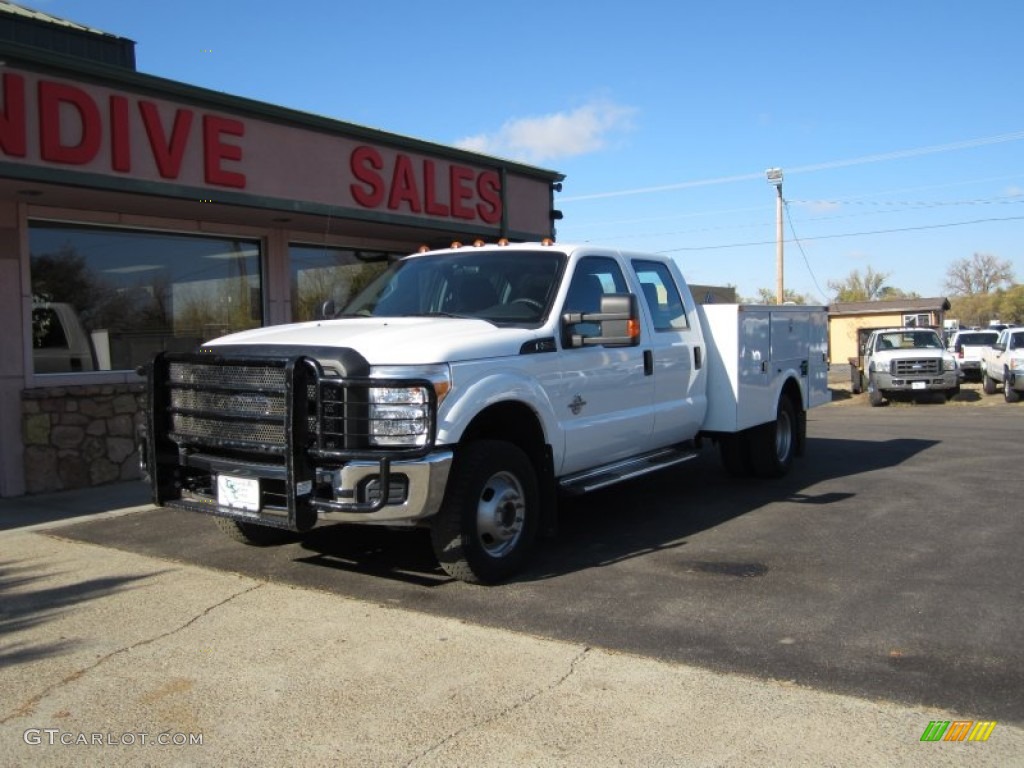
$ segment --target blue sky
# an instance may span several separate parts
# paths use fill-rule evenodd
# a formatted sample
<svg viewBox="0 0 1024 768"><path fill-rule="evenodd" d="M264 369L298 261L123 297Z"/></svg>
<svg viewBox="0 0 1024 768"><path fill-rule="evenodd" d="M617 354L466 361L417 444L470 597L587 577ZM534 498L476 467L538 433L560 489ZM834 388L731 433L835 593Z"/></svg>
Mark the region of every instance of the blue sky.
<svg viewBox="0 0 1024 768"><path fill-rule="evenodd" d="M766 167L784 169L786 286L821 302L833 298L827 284L869 267L889 275L889 285L927 297L944 295L945 270L955 261L983 252L1011 262L1018 282L1024 280L1024 106L1021 53L1024 4L1016 0L706 1L679 0L415 1L294 0L288 3L253 0L177 0L171 3L113 0L24 0L26 5L135 40L139 71L397 133L516 159L565 173L557 238L674 254L691 282L735 285L745 297L775 286L775 190L764 181Z"/></svg>

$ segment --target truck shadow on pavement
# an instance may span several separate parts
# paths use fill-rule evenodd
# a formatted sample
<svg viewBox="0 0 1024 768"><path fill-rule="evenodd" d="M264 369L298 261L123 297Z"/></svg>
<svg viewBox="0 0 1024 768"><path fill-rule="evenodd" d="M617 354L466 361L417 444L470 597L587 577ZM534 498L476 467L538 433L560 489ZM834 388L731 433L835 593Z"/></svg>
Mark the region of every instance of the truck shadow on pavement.
<svg viewBox="0 0 1024 768"><path fill-rule="evenodd" d="M788 476L774 481L730 478L721 467L716 451L707 448L692 462L581 497L562 499L558 535L541 541L533 564L511 583L536 582L615 563L683 545L686 539L773 503L791 503L822 509L837 505L853 496L856 490L818 493L808 490L821 483L898 465L934 445L935 441L903 438L884 441L813 439ZM240 572L258 578L281 579L333 590L368 589L376 593L388 590L379 580L421 589L454 584L434 560L427 532L351 525L326 526L305 534L293 544L269 548L244 546L226 539L208 517L171 509L154 509L120 520L95 520L61 529L60 535L155 556Z"/></svg>
<svg viewBox="0 0 1024 768"><path fill-rule="evenodd" d="M707 449L692 463L581 497L562 499L560 506L560 530L554 538L541 541L536 562L511 583L521 583L549 579L570 573L608 565L683 545L685 539L769 504L783 502L811 506L828 506L854 497L856 492L809 493L805 490L825 481L897 465L936 444L932 440L898 439L880 442L815 439L789 475L776 481L730 478L721 468L715 451ZM398 531L368 527L339 525L314 530L301 539L301 548L314 553L293 562L398 581L425 587L441 586L453 581L435 564L426 531ZM697 563L694 567L715 569L716 563ZM736 569L743 571L747 567L739 562Z"/></svg>
<svg viewBox="0 0 1024 768"><path fill-rule="evenodd" d="M819 484L898 465L935 445L937 441L899 438L881 442L826 439L814 439L787 476L774 480L732 478L722 469L715 451L705 450L699 458L677 469L658 473L582 497L568 499L562 504L559 536L542 549L542 558L520 580L543 580L586 569L605 566L685 544L688 538L771 504L793 504L825 508L855 498L857 490L816 492L808 491Z"/></svg>

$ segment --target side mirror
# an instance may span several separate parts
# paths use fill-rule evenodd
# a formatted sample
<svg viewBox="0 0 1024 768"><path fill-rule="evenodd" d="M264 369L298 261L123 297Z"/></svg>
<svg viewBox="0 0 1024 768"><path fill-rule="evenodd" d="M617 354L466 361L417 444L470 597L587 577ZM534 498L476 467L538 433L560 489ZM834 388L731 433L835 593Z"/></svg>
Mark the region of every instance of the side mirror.
<svg viewBox="0 0 1024 768"><path fill-rule="evenodd" d="M563 329L566 346L572 348L587 346L608 346L612 347L635 346L640 343L640 329L638 305L636 296L629 293L621 294L606 294L601 297L600 311L596 313L566 313L563 317ZM584 323L595 323L599 325L598 335L588 336L575 332L574 326Z"/></svg>
<svg viewBox="0 0 1024 768"><path fill-rule="evenodd" d="M334 317L336 313L336 306L333 299L328 299L319 306L316 319L320 320L325 319L330 319Z"/></svg>

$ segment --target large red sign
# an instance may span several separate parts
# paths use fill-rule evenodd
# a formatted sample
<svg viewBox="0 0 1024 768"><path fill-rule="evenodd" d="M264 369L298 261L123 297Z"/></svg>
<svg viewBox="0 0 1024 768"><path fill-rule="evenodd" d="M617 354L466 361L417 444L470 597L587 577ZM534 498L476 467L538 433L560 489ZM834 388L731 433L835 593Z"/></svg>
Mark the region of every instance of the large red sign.
<svg viewBox="0 0 1024 768"><path fill-rule="evenodd" d="M103 105L77 85L40 79L36 84L35 115L38 127L37 143L33 148L43 162L64 165L92 165L98 158L104 141L110 149L105 158L110 171L128 174L132 173L132 111L136 111L146 137L144 151L149 153L162 179L177 180L180 176L183 157L189 148L195 111L184 107L176 108L171 125L165 125L154 101L111 94ZM202 153L205 183L212 185L245 189L246 175L224 164L242 160L242 149L229 138L244 136L245 127L241 120L202 113ZM25 79L20 74L4 73L3 78L3 110L0 116L0 150L9 157L27 157L30 148Z"/></svg>
<svg viewBox="0 0 1024 768"><path fill-rule="evenodd" d="M83 82L64 80L8 69L0 79L0 161L86 172L90 174L177 185L167 193L181 196L181 189L201 188L204 199L217 199L217 189L283 201L308 202L418 218L454 220L486 226L500 225L504 211L503 177L497 170L454 162L446 158L359 141L335 131L220 113L192 105ZM544 203L527 205L531 219L546 208ZM537 227L548 225L537 216Z"/></svg>
<svg viewBox="0 0 1024 768"><path fill-rule="evenodd" d="M489 224L499 224L501 216L500 177L495 171L478 172L469 167L453 164L448 167L448 179L439 178L435 161L426 158L418 168L407 154L397 153L389 176L383 173L385 165L381 152L371 146L356 147L350 158L352 174L360 183L351 185L351 193L357 203L367 208L380 208L384 203L389 210L400 211L471 220L478 219ZM448 193L443 199L439 191L445 180Z"/></svg>

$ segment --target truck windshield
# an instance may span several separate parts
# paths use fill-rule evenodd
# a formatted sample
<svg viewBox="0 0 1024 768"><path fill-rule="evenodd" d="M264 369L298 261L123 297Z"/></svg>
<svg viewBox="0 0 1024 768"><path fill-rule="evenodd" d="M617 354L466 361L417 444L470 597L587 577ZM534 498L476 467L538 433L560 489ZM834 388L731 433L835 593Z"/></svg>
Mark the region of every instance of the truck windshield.
<svg viewBox="0 0 1024 768"><path fill-rule="evenodd" d="M464 251L411 256L399 261L369 285L341 310L342 315L385 317L421 316L446 316L479 318L501 326L536 327L544 321L549 312L565 262L565 254L549 249L533 251L514 250L504 251L468 249Z"/></svg>
<svg viewBox="0 0 1024 768"><path fill-rule="evenodd" d="M879 336L876 350L921 348L932 349L942 349L943 345L937 333L930 330L916 330L884 333Z"/></svg>

